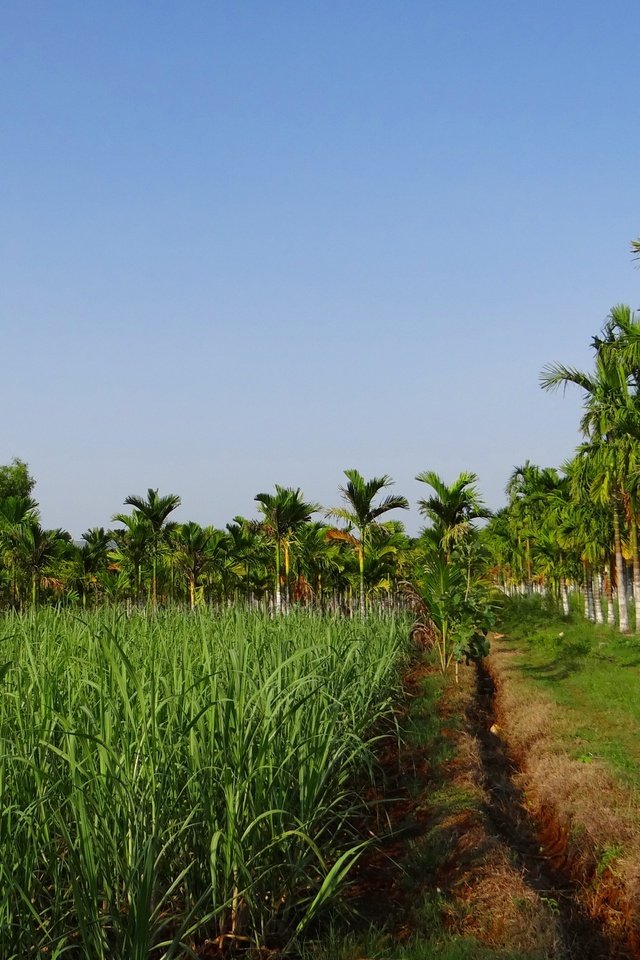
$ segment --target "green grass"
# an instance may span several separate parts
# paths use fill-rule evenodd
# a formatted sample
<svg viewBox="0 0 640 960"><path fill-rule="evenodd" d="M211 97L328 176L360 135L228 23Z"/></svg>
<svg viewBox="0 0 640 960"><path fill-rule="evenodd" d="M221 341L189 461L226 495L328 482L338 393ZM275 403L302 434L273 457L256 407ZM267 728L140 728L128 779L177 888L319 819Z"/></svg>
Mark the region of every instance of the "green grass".
<svg viewBox="0 0 640 960"><path fill-rule="evenodd" d="M613 627L592 625L575 611L566 620L549 604L537 597L515 599L505 605L500 630L515 642L519 655L516 662L523 676L542 689L563 709L567 746L576 758L584 762L600 759L608 762L628 786L640 787L640 643L637 636L622 637Z"/></svg>
<svg viewBox="0 0 640 960"><path fill-rule="evenodd" d="M220 933L284 942L329 903L362 848L351 817L361 807L357 789L373 765L374 731L391 715L406 645L407 625L386 619L348 622L303 615L270 619L259 614L124 616L108 611L82 617L46 611L23 617L9 615L0 620L0 957L5 960L42 956L72 960L138 960L193 956L188 947Z"/></svg>

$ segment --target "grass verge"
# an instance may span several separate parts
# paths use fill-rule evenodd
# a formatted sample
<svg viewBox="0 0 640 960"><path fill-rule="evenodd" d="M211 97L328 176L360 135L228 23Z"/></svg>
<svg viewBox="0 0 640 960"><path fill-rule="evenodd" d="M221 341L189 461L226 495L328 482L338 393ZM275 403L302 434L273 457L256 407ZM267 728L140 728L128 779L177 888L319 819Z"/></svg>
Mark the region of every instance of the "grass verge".
<svg viewBox="0 0 640 960"><path fill-rule="evenodd" d="M505 609L501 630L512 643L513 665L529 683L530 689L554 702L561 709L562 717L557 719L557 735L561 735L565 747L574 758L586 764L601 760L610 765L627 786L640 790L640 741L637 732L640 727L640 639L636 636L624 637L611 627L593 625L576 613L565 619L552 607L534 596L510 602Z"/></svg>
<svg viewBox="0 0 640 960"><path fill-rule="evenodd" d="M575 614L565 620L537 598L525 598L507 605L501 628L507 635L494 640L489 667L497 687L496 710L501 733L521 768L520 785L526 794L528 807L539 826L541 849L551 864L569 874L580 885L583 906L590 915L603 923L615 941L628 944L636 956L640 951L640 804L640 752L636 736L640 717L640 647L637 638L623 638L610 628L591 625Z"/></svg>

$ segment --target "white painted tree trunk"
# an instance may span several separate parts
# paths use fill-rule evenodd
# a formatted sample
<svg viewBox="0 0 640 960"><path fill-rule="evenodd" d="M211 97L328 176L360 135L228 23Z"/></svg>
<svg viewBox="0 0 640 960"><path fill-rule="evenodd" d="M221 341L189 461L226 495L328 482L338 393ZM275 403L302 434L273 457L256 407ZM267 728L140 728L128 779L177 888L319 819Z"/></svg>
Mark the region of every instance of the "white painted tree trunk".
<svg viewBox="0 0 640 960"><path fill-rule="evenodd" d="M638 526L635 511L633 509L630 521L631 529L631 541L633 569L633 597L636 627L636 633L638 629L638 611L640 603L640 561L638 545Z"/></svg>
<svg viewBox="0 0 640 960"><path fill-rule="evenodd" d="M629 632L629 626L625 578L624 571L624 563L622 554L620 534L620 521L619 510L617 503L614 508L614 530L615 552L618 609L619 619L619 631L625 634Z"/></svg>
<svg viewBox="0 0 640 960"><path fill-rule="evenodd" d="M587 578L586 595L587 617L591 622L595 622L595 611L593 585L593 578L589 572Z"/></svg>
<svg viewBox="0 0 640 960"><path fill-rule="evenodd" d="M563 613L564 617L568 617L570 612L568 593L566 583L564 580L561 583L561 597Z"/></svg>
<svg viewBox="0 0 640 960"><path fill-rule="evenodd" d="M596 624L603 624L604 620L602 608L601 595L601 590L600 577L596 576L593 580L593 589L594 611Z"/></svg>

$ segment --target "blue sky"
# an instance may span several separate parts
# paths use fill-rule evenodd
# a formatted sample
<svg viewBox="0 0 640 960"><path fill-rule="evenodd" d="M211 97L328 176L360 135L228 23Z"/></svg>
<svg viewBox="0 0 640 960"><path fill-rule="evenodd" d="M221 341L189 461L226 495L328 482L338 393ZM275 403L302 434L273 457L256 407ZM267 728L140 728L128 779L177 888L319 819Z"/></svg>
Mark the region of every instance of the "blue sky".
<svg viewBox="0 0 640 960"><path fill-rule="evenodd" d="M615 302L639 306L640 275L629 253L629 241L640 234L640 132L637 77L640 7L634 2L387 2L88 0L13 0L0 13L1 262L0 311L2 346L0 464L19 455L32 466L45 524L80 532L107 523L127 495L155 487L182 495L181 517L223 525L236 514L255 515L253 496L278 484L301 486L308 498L334 506L343 469L354 466L367 476L388 473L411 502L427 493L414 474L432 468L451 481L463 468L477 471L488 504L499 507L508 473L525 459L558 465L576 445L579 397L542 394L537 375L548 360L590 365L589 341ZM414 508L408 528L420 525Z"/></svg>

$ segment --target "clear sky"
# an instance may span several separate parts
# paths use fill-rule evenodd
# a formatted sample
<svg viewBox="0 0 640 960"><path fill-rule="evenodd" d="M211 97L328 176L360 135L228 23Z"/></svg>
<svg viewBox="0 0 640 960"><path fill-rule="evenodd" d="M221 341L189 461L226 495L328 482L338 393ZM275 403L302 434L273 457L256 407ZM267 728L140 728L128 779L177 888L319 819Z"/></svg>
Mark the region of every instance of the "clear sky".
<svg viewBox="0 0 640 960"><path fill-rule="evenodd" d="M55 0L8 0L0 9L1 397L0 464L18 455L31 465L45 525L67 527L76 537L89 526L107 525L126 495L153 488L182 495L178 518L222 526L236 514L256 515L254 495L277 484L301 487L308 498L334 506L343 469L354 466L367 476L388 473L411 502L428 492L413 476L429 468L452 480L463 468L477 471L489 506L499 507L510 470L527 459L557 466L576 445L579 397L543 394L537 385L540 368L552 359L589 367L589 342L614 303L640 304L640 274L629 253L630 240L640 234L640 101L638 91L640 3L594 0L386 0ZM415 508L407 527L419 528Z"/></svg>

